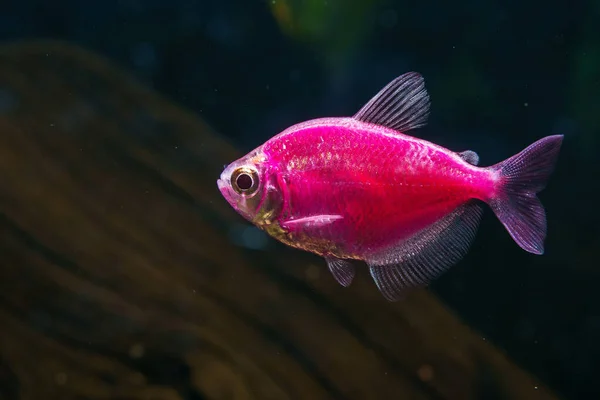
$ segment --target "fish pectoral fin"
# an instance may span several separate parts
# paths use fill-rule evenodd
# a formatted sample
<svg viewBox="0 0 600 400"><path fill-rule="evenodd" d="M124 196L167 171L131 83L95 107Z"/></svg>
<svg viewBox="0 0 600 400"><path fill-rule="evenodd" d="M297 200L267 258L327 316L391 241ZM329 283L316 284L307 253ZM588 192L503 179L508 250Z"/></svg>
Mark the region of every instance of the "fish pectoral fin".
<svg viewBox="0 0 600 400"><path fill-rule="evenodd" d="M382 89L352 117L357 120L380 125L402 132L406 132L426 125L429 114L430 102L429 96L425 86L423 77L419 74L415 72L409 72L398 77L389 83Z"/></svg>
<svg viewBox="0 0 600 400"><path fill-rule="evenodd" d="M290 230L315 228L319 228L330 224L338 220L343 219L342 215L329 215L317 215L295 219L289 220L282 222L282 228Z"/></svg>
<svg viewBox="0 0 600 400"><path fill-rule="evenodd" d="M351 283L355 275L355 271L354 267L350 261L337 258L336 257L326 256L325 259L330 271L337 282L343 286L348 287Z"/></svg>
<svg viewBox="0 0 600 400"><path fill-rule="evenodd" d="M469 150L467 150L462 152L456 153L468 163L472 165L477 166L479 163L479 156L475 151Z"/></svg>
<svg viewBox="0 0 600 400"><path fill-rule="evenodd" d="M433 280L459 261L465 256L476 235L483 210L481 203L476 200L472 200L438 221L398 244L371 256L366 259L371 274L378 288L388 301L396 301L402 299L412 289L426 286Z"/></svg>

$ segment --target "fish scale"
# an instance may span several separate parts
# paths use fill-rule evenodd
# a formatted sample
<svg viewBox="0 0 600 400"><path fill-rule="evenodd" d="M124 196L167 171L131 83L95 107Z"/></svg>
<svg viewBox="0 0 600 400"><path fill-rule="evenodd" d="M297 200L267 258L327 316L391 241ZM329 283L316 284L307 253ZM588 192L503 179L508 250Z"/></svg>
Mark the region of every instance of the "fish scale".
<svg viewBox="0 0 600 400"><path fill-rule="evenodd" d="M478 154L470 150L458 153L406 133L425 125L429 114L430 101L421 75L411 72L398 77L387 85L352 117L319 118L291 126L245 156L228 165L217 182L222 195L237 212L276 239L292 247L323 256L334 278L343 286L349 286L354 278L354 259L366 262L376 286L388 301L399 300L411 290L428 284L466 255L476 234L484 204L488 204L517 244L530 253L543 254L546 234L545 210L535 195L544 188L554 168L562 142L562 134L543 138L509 159L488 167L480 167Z"/></svg>

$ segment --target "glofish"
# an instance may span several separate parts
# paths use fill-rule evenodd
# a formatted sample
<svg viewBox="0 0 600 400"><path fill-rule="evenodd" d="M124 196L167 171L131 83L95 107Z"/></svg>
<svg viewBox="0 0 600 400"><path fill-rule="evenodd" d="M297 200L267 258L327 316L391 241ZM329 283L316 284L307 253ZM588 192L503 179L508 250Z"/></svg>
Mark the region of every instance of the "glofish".
<svg viewBox="0 0 600 400"><path fill-rule="evenodd" d="M479 166L479 156L472 150L457 152L406 134L426 124L431 103L422 76L411 71L395 79L382 89L352 117L319 118L296 124L286 129L243 157L226 166L217 182L218 188L226 200L240 215L284 244L322 256L336 281L343 286L349 286L354 278L356 259L365 262L376 285L388 301L402 299L410 289L426 286L465 256L474 240L485 204L489 206L517 244L529 253L543 255L547 228L545 209L536 195L544 188L555 166L564 135L546 136L502 162L486 167Z"/></svg>

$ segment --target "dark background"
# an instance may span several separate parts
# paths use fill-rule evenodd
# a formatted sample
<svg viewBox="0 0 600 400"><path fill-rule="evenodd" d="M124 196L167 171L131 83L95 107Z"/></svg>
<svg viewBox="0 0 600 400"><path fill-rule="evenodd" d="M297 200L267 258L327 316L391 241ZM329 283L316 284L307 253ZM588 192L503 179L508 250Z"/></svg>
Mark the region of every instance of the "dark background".
<svg viewBox="0 0 600 400"><path fill-rule="evenodd" d="M549 232L544 256L527 255L511 239L489 210L469 256L432 285L432 289L480 335L506 351L509 356L567 398L589 398L600 393L596 380L600 364L600 275L597 195L600 164L597 153L600 124L600 1L487 1L465 0L461 2L365 0L348 1L256 0L143 0L67 1L24 0L3 2L0 14L0 38L5 41L33 38L57 38L76 43L110 58L167 97L193 111L246 153L289 125L314 117L352 115L386 83L408 70L423 73L433 102L430 125L415 134L455 150L473 149L480 154L481 165L489 165L510 156L541 137L555 133L566 134L559 165L547 189L540 196L547 209Z"/></svg>

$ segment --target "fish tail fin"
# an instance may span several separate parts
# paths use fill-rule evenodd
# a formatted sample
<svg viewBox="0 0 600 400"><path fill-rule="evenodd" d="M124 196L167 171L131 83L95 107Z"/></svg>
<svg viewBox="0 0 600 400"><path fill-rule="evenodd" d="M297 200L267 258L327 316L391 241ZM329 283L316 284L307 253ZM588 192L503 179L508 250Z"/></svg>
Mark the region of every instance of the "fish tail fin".
<svg viewBox="0 0 600 400"><path fill-rule="evenodd" d="M554 169L562 143L563 135L552 135L539 140L512 157L488 168L496 172L500 183L494 197L490 199L488 203L498 218L518 245L525 250L531 253L540 255L544 253L544 243L547 229L546 214L543 206L536 194L544 189L548 180Z"/></svg>

